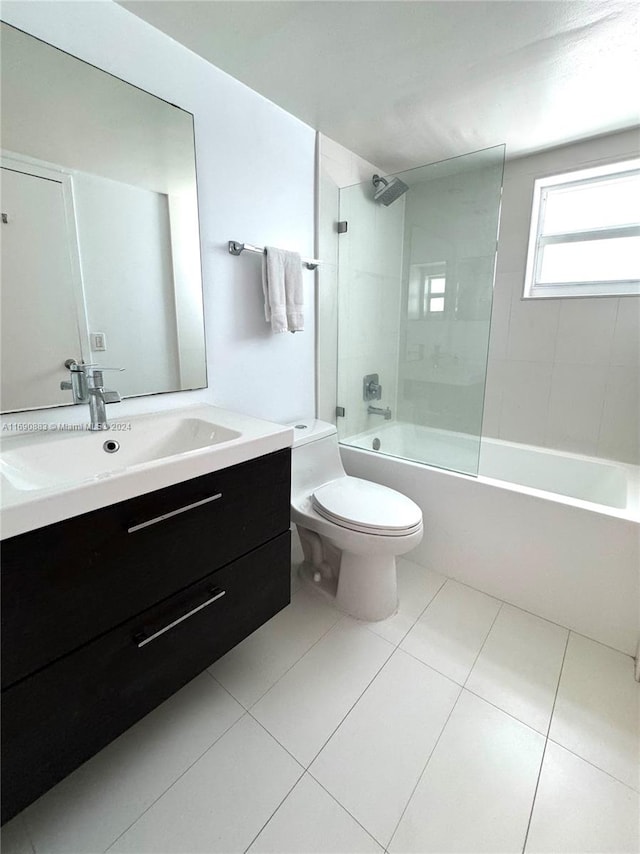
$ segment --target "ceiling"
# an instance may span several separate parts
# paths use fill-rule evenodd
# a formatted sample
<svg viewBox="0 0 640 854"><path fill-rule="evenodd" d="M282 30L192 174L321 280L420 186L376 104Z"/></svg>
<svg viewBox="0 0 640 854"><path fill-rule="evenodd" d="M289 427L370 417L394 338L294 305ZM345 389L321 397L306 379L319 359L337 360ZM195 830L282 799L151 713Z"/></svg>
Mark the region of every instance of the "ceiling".
<svg viewBox="0 0 640 854"><path fill-rule="evenodd" d="M640 4L630 0L348 0L119 0L121 5L323 133L387 171L392 172L505 142L509 158L591 136L632 127L640 123Z"/></svg>

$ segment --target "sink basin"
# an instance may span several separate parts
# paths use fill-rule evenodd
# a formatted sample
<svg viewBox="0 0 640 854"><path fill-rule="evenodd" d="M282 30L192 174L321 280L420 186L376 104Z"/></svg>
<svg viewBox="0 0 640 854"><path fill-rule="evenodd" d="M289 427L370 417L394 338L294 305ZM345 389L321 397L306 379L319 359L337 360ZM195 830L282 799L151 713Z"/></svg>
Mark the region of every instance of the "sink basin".
<svg viewBox="0 0 640 854"><path fill-rule="evenodd" d="M204 474L228 467L291 445L293 432L290 428L209 406L199 406L150 414L113 422L109 431L55 430L53 425L38 425L42 430L3 437L0 455L1 537L5 538Z"/></svg>
<svg viewBox="0 0 640 854"><path fill-rule="evenodd" d="M0 461L0 474L15 490L35 490L61 486L85 480L109 476L133 466L160 460L192 451L205 449L241 437L241 432L198 418L165 416L153 421L114 422L110 431L90 431L54 433L43 432L16 437L4 443Z"/></svg>

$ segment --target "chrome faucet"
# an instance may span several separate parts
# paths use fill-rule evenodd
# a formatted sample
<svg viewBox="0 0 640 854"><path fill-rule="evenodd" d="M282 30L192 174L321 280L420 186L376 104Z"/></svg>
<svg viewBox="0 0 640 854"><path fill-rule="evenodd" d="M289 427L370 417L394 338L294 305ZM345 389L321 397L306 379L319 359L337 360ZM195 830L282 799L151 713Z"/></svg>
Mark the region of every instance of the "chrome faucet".
<svg viewBox="0 0 640 854"><path fill-rule="evenodd" d="M125 369L101 368L95 365L89 365L70 359L64 363L71 373L71 381L64 381L60 383L60 389L72 391L74 403L88 403L90 410L90 429L94 431L110 429L106 416L106 405L120 402L121 398L117 391L105 389L103 382L103 371L108 370L115 370L120 371Z"/></svg>
<svg viewBox="0 0 640 854"><path fill-rule="evenodd" d="M367 409L367 414L378 415L383 415L385 420L391 420L392 416L392 412L388 406L384 409L380 407L369 405Z"/></svg>
<svg viewBox="0 0 640 854"><path fill-rule="evenodd" d="M89 403L90 413L90 430L106 430L110 428L106 417L106 404L117 403L122 401L117 391L105 389L103 383L103 369L91 368L87 378L88 384Z"/></svg>

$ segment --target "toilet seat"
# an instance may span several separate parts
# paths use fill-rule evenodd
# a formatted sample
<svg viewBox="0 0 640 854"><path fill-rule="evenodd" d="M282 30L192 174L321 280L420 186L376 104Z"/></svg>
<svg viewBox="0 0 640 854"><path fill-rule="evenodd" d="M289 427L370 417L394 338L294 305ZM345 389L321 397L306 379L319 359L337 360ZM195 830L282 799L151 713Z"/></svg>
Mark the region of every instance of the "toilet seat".
<svg viewBox="0 0 640 854"><path fill-rule="evenodd" d="M422 514L420 509L411 499L385 486L357 478L345 476L325 484L314 491L312 499L313 508L319 515L340 527L367 534L377 534L383 536L407 536L419 530L422 525Z"/></svg>

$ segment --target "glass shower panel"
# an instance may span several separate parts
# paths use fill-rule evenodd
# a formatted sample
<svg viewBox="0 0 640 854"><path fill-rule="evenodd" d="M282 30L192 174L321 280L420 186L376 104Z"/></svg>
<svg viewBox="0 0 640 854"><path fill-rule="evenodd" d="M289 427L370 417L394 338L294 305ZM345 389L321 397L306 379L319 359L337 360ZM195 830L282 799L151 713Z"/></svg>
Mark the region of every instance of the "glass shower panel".
<svg viewBox="0 0 640 854"><path fill-rule="evenodd" d="M387 207L374 200L375 187L368 181L340 191L340 220L347 222L347 231L339 236L338 307L338 404L345 412L338 420L339 439L343 443L468 474L477 474L479 455L497 237L504 158L504 145L398 173L408 190Z"/></svg>

